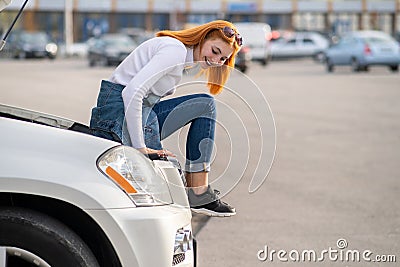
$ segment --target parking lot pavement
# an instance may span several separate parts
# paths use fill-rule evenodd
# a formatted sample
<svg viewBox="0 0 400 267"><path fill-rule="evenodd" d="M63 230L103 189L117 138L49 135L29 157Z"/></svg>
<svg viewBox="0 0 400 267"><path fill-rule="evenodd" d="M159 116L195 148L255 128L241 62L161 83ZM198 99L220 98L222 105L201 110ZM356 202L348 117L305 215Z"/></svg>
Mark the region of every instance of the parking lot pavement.
<svg viewBox="0 0 400 267"><path fill-rule="evenodd" d="M398 165L400 157L400 87L400 75L391 73L387 68L371 68L370 73L352 73L348 67L341 67L331 74L327 74L324 67L309 60L273 62L265 68L253 63L246 76L233 75L234 86L230 89L246 87L249 79L256 84L270 104L276 126L276 147L274 164L264 184L255 193L249 194L248 187L253 173L266 158L258 162L255 154L247 164L247 157L243 155L243 164L229 165L229 158L236 144L255 146L260 144L258 128L246 128L247 139L233 139L236 124L228 132L222 127L217 128L216 151L211 179L226 174L226 167L233 173L239 174L241 179L224 200L236 207L238 214L231 218L194 218L199 248L199 266L397 266L396 263L368 262L362 258L358 261L349 262L344 258L331 259L324 250L337 250L336 255L359 252L371 251L370 260L380 255L395 255L400 261L400 205L398 199L400 192L400 169ZM70 118L84 123L88 122L91 108L95 103L100 80L111 76L112 68L88 68L86 62L81 60L58 60L52 61L0 61L1 83L0 102L29 108ZM240 115L243 122L252 120L252 116L231 104L232 109L223 109L218 112L218 118L229 118L235 114ZM320 261L295 259L296 254L312 250L316 252ZM164 145L174 152L181 151L184 145L171 148L168 140ZM215 98L225 104L226 93ZM246 96L251 98L254 91L249 88ZM279 250L287 253L278 257Z"/></svg>

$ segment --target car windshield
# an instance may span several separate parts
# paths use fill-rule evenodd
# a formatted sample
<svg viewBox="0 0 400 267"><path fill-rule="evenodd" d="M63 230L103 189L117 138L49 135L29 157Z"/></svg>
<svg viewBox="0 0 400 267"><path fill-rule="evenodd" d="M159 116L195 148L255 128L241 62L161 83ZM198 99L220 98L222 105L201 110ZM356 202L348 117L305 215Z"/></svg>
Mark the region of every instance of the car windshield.
<svg viewBox="0 0 400 267"><path fill-rule="evenodd" d="M133 40L132 40L128 37L110 37L108 38L104 38L105 45L108 46L133 46L134 44Z"/></svg>
<svg viewBox="0 0 400 267"><path fill-rule="evenodd" d="M45 43L49 40L48 39L45 33L25 33L21 34L21 41L25 42L26 43L32 44Z"/></svg>
<svg viewBox="0 0 400 267"><path fill-rule="evenodd" d="M384 43L391 42L390 38L386 38L382 36L372 36L370 37L364 37L363 40L368 43L377 43L375 44Z"/></svg>

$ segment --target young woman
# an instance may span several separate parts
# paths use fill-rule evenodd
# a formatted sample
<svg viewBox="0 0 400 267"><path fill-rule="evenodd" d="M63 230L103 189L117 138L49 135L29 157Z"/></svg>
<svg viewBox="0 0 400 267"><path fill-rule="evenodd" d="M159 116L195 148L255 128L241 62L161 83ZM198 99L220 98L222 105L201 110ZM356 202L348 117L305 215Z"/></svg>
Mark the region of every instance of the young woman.
<svg viewBox="0 0 400 267"><path fill-rule="evenodd" d="M121 142L125 145L131 146L146 154L156 153L160 155L175 156L169 151L162 148L161 141L186 124L190 124L186 146L186 160L185 169L189 201L192 211L212 216L230 216L235 214L235 209L226 203L219 200L217 190L212 190L208 184L208 175L213 145L216 114L214 99L210 94L197 94L184 96L162 101L160 99L175 92L175 87L182 77L184 68L195 63L200 65L208 80L208 87L212 95L220 93L229 76L230 68L234 67L235 56L243 42L233 23L219 20L192 28L178 31L159 31L154 38L146 41L139 46L117 67L110 78L102 81L97 103L97 107L93 108L90 125L95 135Z"/></svg>

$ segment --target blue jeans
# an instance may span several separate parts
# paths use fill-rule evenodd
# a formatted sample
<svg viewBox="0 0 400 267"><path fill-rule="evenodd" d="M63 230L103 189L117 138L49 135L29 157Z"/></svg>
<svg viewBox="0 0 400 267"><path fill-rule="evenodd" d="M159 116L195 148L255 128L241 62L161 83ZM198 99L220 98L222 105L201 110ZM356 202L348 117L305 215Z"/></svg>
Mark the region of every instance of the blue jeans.
<svg viewBox="0 0 400 267"><path fill-rule="evenodd" d="M143 101L142 113L142 124L145 143L147 147L160 150L162 148L161 141L173 133L187 124L190 124L186 145L186 159L185 170L188 172L194 172L209 171L214 139L216 112L214 98L207 94L195 94L175 98L158 102L159 97L152 95ZM123 143L125 145L132 145L126 127L123 99L121 95L124 86L107 81L102 81L96 107L92 109L92 113L90 123L90 127L93 135Z"/></svg>
<svg viewBox="0 0 400 267"><path fill-rule="evenodd" d="M159 102L153 106L150 114L143 119L143 123L145 142L147 147L155 149L162 149L161 141L182 127L190 123L186 144L186 158L185 171L191 172L209 171L214 139L216 112L215 102L213 97L207 94L193 94L170 99Z"/></svg>

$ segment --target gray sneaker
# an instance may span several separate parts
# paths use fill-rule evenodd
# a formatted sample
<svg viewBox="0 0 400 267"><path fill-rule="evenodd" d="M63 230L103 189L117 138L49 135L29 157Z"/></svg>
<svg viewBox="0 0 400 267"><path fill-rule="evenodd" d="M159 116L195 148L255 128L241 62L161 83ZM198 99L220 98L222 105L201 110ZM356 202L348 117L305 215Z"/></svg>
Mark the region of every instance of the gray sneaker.
<svg viewBox="0 0 400 267"><path fill-rule="evenodd" d="M188 189L188 197L191 209L193 212L209 216L218 217L228 217L232 216L236 214L236 210L228 204L220 200L218 196L220 192L217 190L212 190L210 186L208 186L207 191L203 193L198 195L194 193L192 189Z"/></svg>

